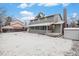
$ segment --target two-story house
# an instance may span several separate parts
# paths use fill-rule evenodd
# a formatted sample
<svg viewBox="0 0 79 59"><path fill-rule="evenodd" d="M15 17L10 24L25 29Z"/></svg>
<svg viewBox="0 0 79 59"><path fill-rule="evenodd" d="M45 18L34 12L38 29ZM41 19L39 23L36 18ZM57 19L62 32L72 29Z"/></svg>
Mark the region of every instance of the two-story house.
<svg viewBox="0 0 79 59"><path fill-rule="evenodd" d="M62 35L63 28L64 20L63 22L62 18L60 14L53 14L55 15L43 16L45 17L36 18L30 21L29 26L28 24L29 32L36 33L45 34L54 36L55 35Z"/></svg>

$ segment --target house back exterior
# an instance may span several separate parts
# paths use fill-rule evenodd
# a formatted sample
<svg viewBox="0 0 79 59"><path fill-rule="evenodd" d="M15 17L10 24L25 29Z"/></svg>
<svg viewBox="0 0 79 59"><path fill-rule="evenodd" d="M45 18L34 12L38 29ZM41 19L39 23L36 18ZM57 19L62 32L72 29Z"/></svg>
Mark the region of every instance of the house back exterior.
<svg viewBox="0 0 79 59"><path fill-rule="evenodd" d="M29 32L35 33L46 34L50 34L48 33L54 34L59 33L57 34L62 34L64 21L63 22L62 18L60 14L55 14L53 15L47 16L38 18L31 20L28 26L29 30Z"/></svg>

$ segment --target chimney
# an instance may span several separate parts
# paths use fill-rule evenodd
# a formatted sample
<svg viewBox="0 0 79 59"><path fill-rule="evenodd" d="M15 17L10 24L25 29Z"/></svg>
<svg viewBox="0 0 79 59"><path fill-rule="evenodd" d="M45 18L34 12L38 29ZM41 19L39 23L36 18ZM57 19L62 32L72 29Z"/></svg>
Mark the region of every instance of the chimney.
<svg viewBox="0 0 79 59"><path fill-rule="evenodd" d="M64 24L64 28L68 27L67 26L67 11L66 6L63 11L64 12L63 16Z"/></svg>

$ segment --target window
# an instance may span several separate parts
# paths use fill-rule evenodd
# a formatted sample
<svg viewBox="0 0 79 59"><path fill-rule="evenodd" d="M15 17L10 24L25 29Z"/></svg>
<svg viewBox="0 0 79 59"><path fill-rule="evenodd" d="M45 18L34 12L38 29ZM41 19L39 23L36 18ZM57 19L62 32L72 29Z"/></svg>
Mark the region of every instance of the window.
<svg viewBox="0 0 79 59"><path fill-rule="evenodd" d="M46 30L46 26L44 26L44 30Z"/></svg>
<svg viewBox="0 0 79 59"><path fill-rule="evenodd" d="M34 27L31 27L31 29L34 29Z"/></svg>
<svg viewBox="0 0 79 59"><path fill-rule="evenodd" d="M46 26L41 26L40 25L39 30L46 30Z"/></svg>
<svg viewBox="0 0 79 59"><path fill-rule="evenodd" d="M40 30L42 30L42 26L41 25Z"/></svg>
<svg viewBox="0 0 79 59"><path fill-rule="evenodd" d="M46 30L47 27L45 26L34 26L36 27L31 27L31 29L32 29L35 30L33 29L38 30Z"/></svg>

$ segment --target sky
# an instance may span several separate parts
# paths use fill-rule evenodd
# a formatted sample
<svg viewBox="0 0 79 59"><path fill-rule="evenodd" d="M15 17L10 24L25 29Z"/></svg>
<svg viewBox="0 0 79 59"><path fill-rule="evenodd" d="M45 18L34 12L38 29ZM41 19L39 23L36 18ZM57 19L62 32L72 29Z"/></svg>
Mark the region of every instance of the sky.
<svg viewBox="0 0 79 59"><path fill-rule="evenodd" d="M63 16L63 10L65 6L67 9L67 13L68 21L72 21L71 18L73 17L74 18L79 16L79 3L62 3L64 4L60 3L0 3L0 8L4 8L2 9L6 10L6 15L8 16L12 16L10 17L16 18L22 21L28 21L32 19L40 12L43 12L47 17L47 15L60 14Z"/></svg>

